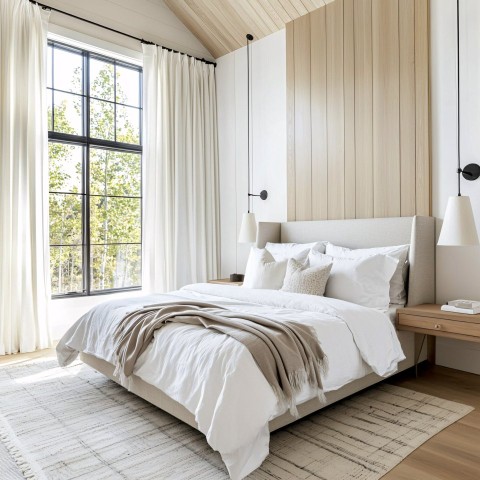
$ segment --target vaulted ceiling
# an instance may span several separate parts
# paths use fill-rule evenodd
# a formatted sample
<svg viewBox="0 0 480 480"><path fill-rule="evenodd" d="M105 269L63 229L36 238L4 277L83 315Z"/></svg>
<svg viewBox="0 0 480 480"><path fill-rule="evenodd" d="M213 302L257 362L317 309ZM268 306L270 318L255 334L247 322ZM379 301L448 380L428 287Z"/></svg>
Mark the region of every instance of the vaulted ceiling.
<svg viewBox="0 0 480 480"><path fill-rule="evenodd" d="M196 36L215 58L222 56L244 46L246 42L245 35L250 32L256 40L284 28L285 24L324 5L333 0L165 0L166 4L192 33Z"/></svg>

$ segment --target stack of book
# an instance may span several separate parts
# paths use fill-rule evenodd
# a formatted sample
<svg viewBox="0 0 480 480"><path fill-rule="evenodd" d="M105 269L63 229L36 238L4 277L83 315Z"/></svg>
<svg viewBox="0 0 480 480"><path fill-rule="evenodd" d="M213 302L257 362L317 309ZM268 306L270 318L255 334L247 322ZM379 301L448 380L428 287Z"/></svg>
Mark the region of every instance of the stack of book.
<svg viewBox="0 0 480 480"><path fill-rule="evenodd" d="M470 314L480 314L480 302L476 301L466 300L461 299L459 300L454 300L447 302L447 305L442 305L441 310L446 311L459 313Z"/></svg>

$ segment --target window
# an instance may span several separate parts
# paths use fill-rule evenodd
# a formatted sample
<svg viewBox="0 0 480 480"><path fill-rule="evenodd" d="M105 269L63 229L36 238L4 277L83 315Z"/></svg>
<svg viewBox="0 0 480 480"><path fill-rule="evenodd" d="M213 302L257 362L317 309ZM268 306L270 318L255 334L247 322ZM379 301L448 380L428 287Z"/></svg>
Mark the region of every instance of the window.
<svg viewBox="0 0 480 480"><path fill-rule="evenodd" d="M49 42L47 93L48 97L50 246L52 289L53 296L74 295L85 295L137 288L141 285L141 162L142 157L141 134L142 121L141 96L142 71L140 67L56 42Z"/></svg>

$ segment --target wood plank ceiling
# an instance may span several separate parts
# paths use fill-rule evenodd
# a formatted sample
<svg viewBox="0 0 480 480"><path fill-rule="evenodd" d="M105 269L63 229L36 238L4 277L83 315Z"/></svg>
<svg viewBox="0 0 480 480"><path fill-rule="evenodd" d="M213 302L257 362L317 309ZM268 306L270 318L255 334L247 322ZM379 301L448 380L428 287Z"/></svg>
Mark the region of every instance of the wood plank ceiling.
<svg viewBox="0 0 480 480"><path fill-rule="evenodd" d="M323 6L333 0L165 0L166 4L192 33L196 36L215 58L220 57L246 45L245 35L250 32L256 40L275 32L284 28L286 24Z"/></svg>

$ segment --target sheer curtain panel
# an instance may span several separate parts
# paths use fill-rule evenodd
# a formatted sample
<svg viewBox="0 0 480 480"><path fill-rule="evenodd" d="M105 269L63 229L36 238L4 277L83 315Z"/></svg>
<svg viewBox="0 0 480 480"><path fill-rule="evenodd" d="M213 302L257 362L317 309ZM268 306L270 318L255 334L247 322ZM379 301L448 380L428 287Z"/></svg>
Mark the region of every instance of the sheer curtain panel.
<svg viewBox="0 0 480 480"><path fill-rule="evenodd" d="M32 351L51 346L48 324L49 273L48 269L47 138L46 83L47 13L27 0L0 0L0 354Z"/></svg>
<svg viewBox="0 0 480 480"><path fill-rule="evenodd" d="M215 75L214 67L184 55L168 51L152 45L143 45L144 61L144 169L143 286L146 291L164 292L188 284L218 277L218 162Z"/></svg>

